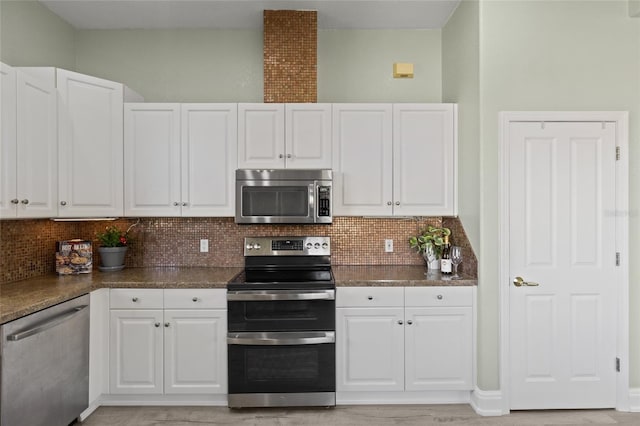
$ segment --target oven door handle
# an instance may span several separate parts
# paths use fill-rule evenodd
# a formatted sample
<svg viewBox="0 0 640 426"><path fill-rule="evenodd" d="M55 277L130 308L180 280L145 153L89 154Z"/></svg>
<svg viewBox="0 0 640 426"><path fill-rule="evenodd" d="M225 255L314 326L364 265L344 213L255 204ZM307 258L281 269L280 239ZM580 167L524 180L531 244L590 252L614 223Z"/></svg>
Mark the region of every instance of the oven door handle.
<svg viewBox="0 0 640 426"><path fill-rule="evenodd" d="M335 290L278 290L250 291L245 290L241 291L227 291L227 301L279 301L283 300L287 301L300 300L335 300Z"/></svg>
<svg viewBox="0 0 640 426"><path fill-rule="evenodd" d="M274 346L287 345L305 345L320 344L335 343L335 332L329 331L327 332L254 332L228 333L227 339L227 343L233 345L270 345Z"/></svg>

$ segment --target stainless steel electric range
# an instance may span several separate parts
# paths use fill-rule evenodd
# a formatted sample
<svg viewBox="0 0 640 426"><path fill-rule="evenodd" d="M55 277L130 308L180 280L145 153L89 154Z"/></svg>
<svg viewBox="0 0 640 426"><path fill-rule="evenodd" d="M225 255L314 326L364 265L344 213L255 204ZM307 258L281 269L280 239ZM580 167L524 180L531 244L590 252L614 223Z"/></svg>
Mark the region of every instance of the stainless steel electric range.
<svg viewBox="0 0 640 426"><path fill-rule="evenodd" d="M251 237L244 240L245 270L227 284L228 323L228 407L319 406L335 406L335 283L331 269L331 246L329 237Z"/></svg>

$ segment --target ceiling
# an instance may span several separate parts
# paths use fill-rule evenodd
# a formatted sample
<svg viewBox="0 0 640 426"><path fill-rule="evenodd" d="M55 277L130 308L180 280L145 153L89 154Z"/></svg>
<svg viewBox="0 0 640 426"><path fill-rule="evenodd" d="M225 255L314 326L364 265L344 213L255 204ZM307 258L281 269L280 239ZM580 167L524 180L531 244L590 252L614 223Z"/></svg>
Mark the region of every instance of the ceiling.
<svg viewBox="0 0 640 426"><path fill-rule="evenodd" d="M75 28L80 29L168 29L191 28L240 29L262 29L262 10L270 9L318 10L318 29L431 29L443 27L461 0L242 0L38 0Z"/></svg>

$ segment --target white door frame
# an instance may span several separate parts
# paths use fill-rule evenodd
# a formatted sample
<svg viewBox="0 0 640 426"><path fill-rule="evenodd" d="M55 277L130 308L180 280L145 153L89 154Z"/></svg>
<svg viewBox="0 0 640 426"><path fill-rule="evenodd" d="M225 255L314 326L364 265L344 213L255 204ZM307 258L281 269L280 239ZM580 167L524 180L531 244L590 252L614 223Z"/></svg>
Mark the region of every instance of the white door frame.
<svg viewBox="0 0 640 426"><path fill-rule="evenodd" d="M616 122L616 145L620 150L620 159L616 165L615 177L616 183L616 247L620 255L620 265L614 278L614 282L619 288L617 304L618 308L617 323L617 357L620 358L621 370L617 375L616 398L616 410L629 412L629 259L628 252L629 240L628 236L629 222L628 111L612 111L606 112L586 111L512 112L499 112L499 203L499 299L500 306L499 315L499 358L500 387L502 396L502 412L507 415L510 411L510 395L509 382L510 364L509 341L509 292L510 284L509 267L510 263L509 230L509 142L510 138L509 129L510 122L526 121L545 122L566 122L575 121Z"/></svg>

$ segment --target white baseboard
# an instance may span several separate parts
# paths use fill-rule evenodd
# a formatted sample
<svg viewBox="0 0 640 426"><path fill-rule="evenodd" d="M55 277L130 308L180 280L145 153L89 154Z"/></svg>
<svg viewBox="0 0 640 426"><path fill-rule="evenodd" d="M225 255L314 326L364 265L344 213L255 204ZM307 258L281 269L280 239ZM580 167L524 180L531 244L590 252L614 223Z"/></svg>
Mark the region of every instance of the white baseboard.
<svg viewBox="0 0 640 426"><path fill-rule="evenodd" d="M471 394L471 400L470 404L477 414L484 416L501 416L508 413L503 411L503 399L501 391L484 391L476 387L476 388Z"/></svg>
<svg viewBox="0 0 640 426"><path fill-rule="evenodd" d="M347 392L336 392L336 405L365 405L410 404L468 404L470 401L470 391L431 391L413 392L409 391L405 392L400 391L396 392L386 392L374 391L370 392L362 391L351 391Z"/></svg>
<svg viewBox="0 0 640 426"><path fill-rule="evenodd" d="M99 398L98 398L88 406L88 408L83 411L78 418L81 422L82 422L88 418L96 409L100 407L101 404Z"/></svg>
<svg viewBox="0 0 640 426"><path fill-rule="evenodd" d="M632 412L640 412L640 388L630 388L629 391L629 411Z"/></svg>

